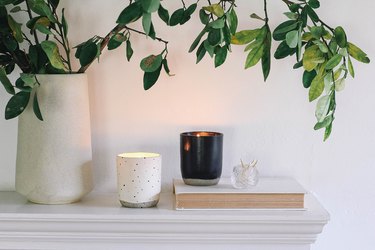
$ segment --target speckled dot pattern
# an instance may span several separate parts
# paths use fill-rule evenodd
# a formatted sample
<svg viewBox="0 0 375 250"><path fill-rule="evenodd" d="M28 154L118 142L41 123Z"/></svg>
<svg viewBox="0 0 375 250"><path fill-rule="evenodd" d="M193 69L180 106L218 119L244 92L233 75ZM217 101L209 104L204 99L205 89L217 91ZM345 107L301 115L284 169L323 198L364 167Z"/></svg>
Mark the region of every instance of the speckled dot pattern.
<svg viewBox="0 0 375 250"><path fill-rule="evenodd" d="M154 153L125 153L117 156L117 167L118 191L120 203L124 206L129 207L148 207L155 206L159 199L161 188L161 155ZM125 204L132 204L128 206Z"/></svg>

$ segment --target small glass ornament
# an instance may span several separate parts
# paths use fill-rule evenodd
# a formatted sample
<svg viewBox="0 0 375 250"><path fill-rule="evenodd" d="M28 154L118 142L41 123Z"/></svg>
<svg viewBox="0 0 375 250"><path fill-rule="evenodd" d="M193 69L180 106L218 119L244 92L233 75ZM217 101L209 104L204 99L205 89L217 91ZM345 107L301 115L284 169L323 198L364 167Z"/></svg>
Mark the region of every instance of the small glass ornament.
<svg viewBox="0 0 375 250"><path fill-rule="evenodd" d="M231 176L231 182L233 187L239 189L245 189L257 185L257 184L259 180L259 173L256 167L257 161L258 160L254 160L249 164L244 164L242 160L241 161L241 165L234 166Z"/></svg>

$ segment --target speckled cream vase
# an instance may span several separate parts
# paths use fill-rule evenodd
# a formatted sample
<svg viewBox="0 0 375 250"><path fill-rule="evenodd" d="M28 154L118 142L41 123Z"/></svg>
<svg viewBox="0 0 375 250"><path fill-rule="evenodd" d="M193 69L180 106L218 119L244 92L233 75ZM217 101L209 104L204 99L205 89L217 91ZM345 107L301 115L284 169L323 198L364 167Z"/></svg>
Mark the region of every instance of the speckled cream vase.
<svg viewBox="0 0 375 250"><path fill-rule="evenodd" d="M117 156L117 166L118 188L119 199L122 206L127 207L136 208L151 207L156 206L159 200L161 188L161 155L156 153L148 153L139 152L135 153L124 153Z"/></svg>
<svg viewBox="0 0 375 250"><path fill-rule="evenodd" d="M16 171L16 191L25 196L31 202L43 204L62 204L71 203L79 200L86 194L92 190L92 179L91 162L92 158L89 103L87 77L85 74L67 74L63 75L36 75L40 85L37 91L40 108L44 121L38 120L33 112L32 105L28 105L24 112L20 115L18 125L18 137Z"/></svg>

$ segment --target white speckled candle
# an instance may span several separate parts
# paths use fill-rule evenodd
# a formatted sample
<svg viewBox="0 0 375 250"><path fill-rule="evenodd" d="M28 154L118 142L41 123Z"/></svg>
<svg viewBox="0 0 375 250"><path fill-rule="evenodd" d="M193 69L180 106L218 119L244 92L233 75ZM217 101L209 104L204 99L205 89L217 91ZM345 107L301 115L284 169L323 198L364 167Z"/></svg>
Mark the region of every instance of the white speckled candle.
<svg viewBox="0 0 375 250"><path fill-rule="evenodd" d="M158 203L161 189L161 155L156 153L134 152L136 153L125 153L117 155L117 169L118 189L119 199L122 205L122 206L135 208L152 207Z"/></svg>

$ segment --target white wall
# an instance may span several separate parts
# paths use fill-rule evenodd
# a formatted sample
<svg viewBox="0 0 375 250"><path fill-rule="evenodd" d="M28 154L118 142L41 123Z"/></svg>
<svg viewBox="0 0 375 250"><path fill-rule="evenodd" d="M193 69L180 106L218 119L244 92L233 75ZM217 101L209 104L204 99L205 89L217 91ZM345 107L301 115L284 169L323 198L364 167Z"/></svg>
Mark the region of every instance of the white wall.
<svg viewBox="0 0 375 250"><path fill-rule="evenodd" d="M259 159L259 169L263 175L282 175L293 176L316 195L331 214L331 220L313 248L321 250L344 249L354 249L369 250L374 249L375 215L375 189L373 185L375 155L373 151L375 147L375 119L374 115L375 99L371 97L375 90L375 85L373 81L374 63L367 65L355 63L356 79L347 81L346 89L337 95L338 106L332 135L328 142L322 142L322 132L313 132L315 104L308 103L308 94L301 84L301 70L291 70L294 63L292 59L280 61L273 60L271 73L267 83L263 83L260 67L243 71L245 56L240 47L235 47L226 64L215 70L212 61L205 58L199 65L195 65L195 55L185 53L198 32L198 20L181 27L166 28L159 21L156 27L157 34L170 41L169 62L172 72L177 75L171 78L163 74L157 84L146 93L142 86L142 73L139 67L139 61L148 54L161 52L163 44L137 37L134 45L135 55L130 63L126 62L124 48L113 52L105 51L99 62L89 69L93 146L96 190L115 190L115 154L127 151L155 151L163 154L163 171L164 189L170 189L171 178L179 176L179 133L187 130L204 129L222 131L225 136L224 175L228 175L232 166L238 163L240 158L249 161L255 158ZM322 9L317 13L332 26L341 25L346 29L350 40L359 45L375 60L375 36L372 30L375 19L373 12L375 5L374 1L341 1L328 0L321 1ZM65 0L69 19L72 44L76 44L96 34L103 35L110 29L124 5L124 1ZM0 120L0 190L12 190L14 186L14 169L16 149L16 121ZM248 13L254 12L262 14L262 1L248 1L242 0L238 2L242 22L239 29L252 28L262 24L248 19ZM286 11L282 1L269 1L272 28L284 18L280 12ZM1 90L0 95L0 110L3 110L9 97ZM165 4L176 9L180 2L168 0Z"/></svg>

